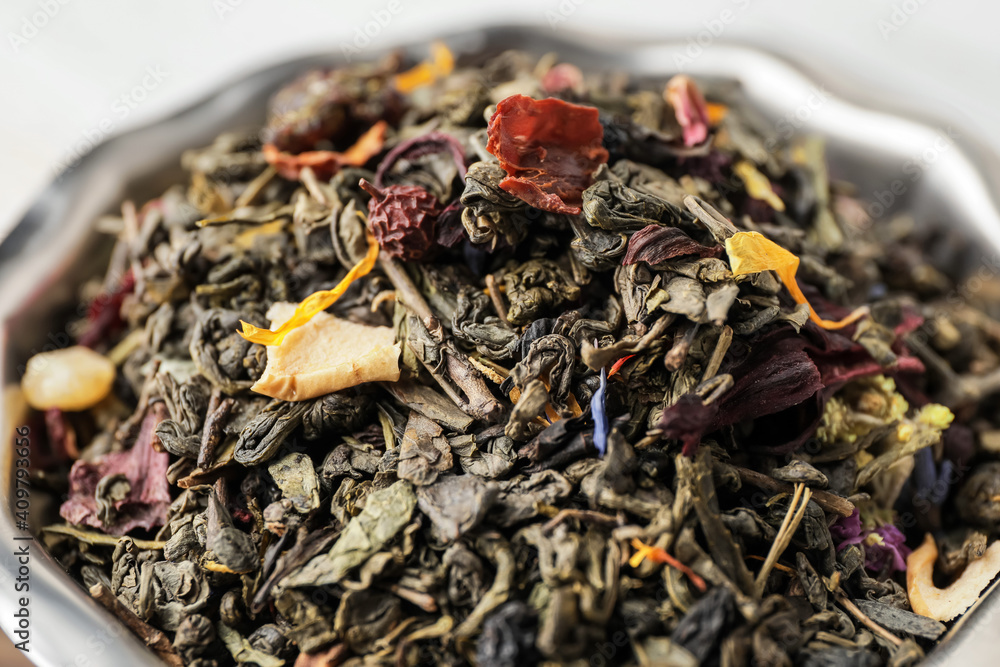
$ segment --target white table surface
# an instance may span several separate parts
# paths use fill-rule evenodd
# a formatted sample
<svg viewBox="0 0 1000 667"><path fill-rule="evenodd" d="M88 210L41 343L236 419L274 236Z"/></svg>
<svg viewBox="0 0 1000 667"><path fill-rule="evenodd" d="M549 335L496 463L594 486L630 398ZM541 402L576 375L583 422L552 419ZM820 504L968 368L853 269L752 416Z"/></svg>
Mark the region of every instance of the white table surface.
<svg viewBox="0 0 1000 667"><path fill-rule="evenodd" d="M835 75L843 90L876 93L893 105L914 108L941 118L954 118L982 135L984 141L1000 151L1000 125L995 118L1000 102L1000 44L995 35L1000 16L1000 3L983 0L708 0L641 2L630 0L512 0L491 3L445 0L418 3L414 0L355 0L351 2L228 0L117 1L113 0L4 0L0 7L0 100L0 238L61 168L94 139L161 117L246 72L293 56L353 46L356 33L379 12L392 18L371 40L372 47L433 36L467 26L517 22L554 30L595 31L617 38L651 39L700 35L703 44L732 41L762 45L815 70Z"/></svg>

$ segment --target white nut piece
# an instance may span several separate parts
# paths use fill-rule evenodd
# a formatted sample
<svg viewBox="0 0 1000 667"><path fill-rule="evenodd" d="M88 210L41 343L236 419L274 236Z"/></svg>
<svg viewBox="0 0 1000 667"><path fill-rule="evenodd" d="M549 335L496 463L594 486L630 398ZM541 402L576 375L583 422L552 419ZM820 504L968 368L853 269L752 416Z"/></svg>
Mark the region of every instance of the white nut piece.
<svg viewBox="0 0 1000 667"><path fill-rule="evenodd" d="M107 397L111 390L116 374L115 364L102 355L84 346L74 346L68 348L37 354L29 359L20 384L27 404L38 410L56 408L67 411L80 411L92 407Z"/></svg>
<svg viewBox="0 0 1000 667"><path fill-rule="evenodd" d="M982 592L1000 572L1000 541L994 542L980 558L968 564L961 576L945 589L936 588L933 582L933 573L938 551L934 538L928 533L924 543L907 557L907 590L912 610L916 613L940 621L950 621L966 611L979 599Z"/></svg>

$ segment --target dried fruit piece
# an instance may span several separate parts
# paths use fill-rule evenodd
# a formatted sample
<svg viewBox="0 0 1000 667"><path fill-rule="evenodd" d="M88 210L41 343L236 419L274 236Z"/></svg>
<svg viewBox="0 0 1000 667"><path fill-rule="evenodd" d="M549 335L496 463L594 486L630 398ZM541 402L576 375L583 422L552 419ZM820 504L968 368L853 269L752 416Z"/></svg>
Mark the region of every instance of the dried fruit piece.
<svg viewBox="0 0 1000 667"><path fill-rule="evenodd" d="M312 169L318 178L329 178L345 166L361 166L381 151L384 143L385 135L388 126L385 121L378 121L368 130L349 148L343 152L323 150L315 151L307 151L296 154L281 151L276 145L269 143L264 145L262 149L265 160L276 169L281 176L290 180L298 180L302 169L308 167Z"/></svg>
<svg viewBox="0 0 1000 667"><path fill-rule="evenodd" d="M304 325L288 333L282 345L268 348L268 359L263 375L251 388L255 392L286 401L299 401L321 396L367 382L378 381L396 382L400 374L398 361L400 346L396 343L393 329L386 327L375 327L355 323L321 312ZM278 302L271 306L267 314L276 324L293 316L294 304Z"/></svg>
<svg viewBox="0 0 1000 667"><path fill-rule="evenodd" d="M537 101L523 95L513 95L501 101L489 122L487 150L497 158L508 176L500 184L501 189L538 208L556 213L579 214L583 191L591 184L593 171L608 160L608 151L602 146L603 132L597 108L576 105L552 98Z"/></svg>
<svg viewBox="0 0 1000 667"><path fill-rule="evenodd" d="M270 331L260 328L241 320L242 330L239 335L251 342L271 346L279 346L289 332L309 322L312 317L329 307L348 289L353 281L366 275L371 271L378 256L379 246L372 235L368 234L368 252L361 262L354 266L340 283L332 289L319 291L310 295L299 304L294 313L275 329Z"/></svg>
<svg viewBox="0 0 1000 667"><path fill-rule="evenodd" d="M55 408L67 411L81 411L96 405L110 393L117 372L114 364L104 356L86 347L75 346L67 348L38 354L29 359L21 385L27 403L35 409L44 410Z"/></svg>
<svg viewBox="0 0 1000 667"><path fill-rule="evenodd" d="M928 533L923 544L907 557L907 590L911 607L915 613L940 621L950 621L966 611L978 600L981 593L1000 572L1000 541L994 542L980 558L969 563L962 575L946 588L940 589L933 584L933 572L938 553L937 545L932 535Z"/></svg>
<svg viewBox="0 0 1000 667"><path fill-rule="evenodd" d="M369 220L376 239L383 250L391 256L410 261L421 261L435 244L435 227L440 208L436 198L420 186L410 185L393 185L380 189L362 178L358 185L372 196L368 203Z"/></svg>
<svg viewBox="0 0 1000 667"><path fill-rule="evenodd" d="M733 275L738 276L772 270L776 273L790 293L796 303L809 305L811 321L826 329L838 329L850 325L868 313L867 307L859 308L843 319L836 321L822 319L811 306L796 282L795 276L800 261L798 257L757 232L739 232L724 241Z"/></svg>

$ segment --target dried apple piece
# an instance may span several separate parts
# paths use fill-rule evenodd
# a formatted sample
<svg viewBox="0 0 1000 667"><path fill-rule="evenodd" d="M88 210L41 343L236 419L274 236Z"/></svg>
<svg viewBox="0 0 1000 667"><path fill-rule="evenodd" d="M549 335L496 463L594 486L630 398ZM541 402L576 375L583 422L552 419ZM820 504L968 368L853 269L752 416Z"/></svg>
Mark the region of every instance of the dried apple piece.
<svg viewBox="0 0 1000 667"><path fill-rule="evenodd" d="M306 323L288 332L280 345L267 347L268 360L263 375L251 388L255 392L286 401L306 400L372 381L398 381L400 373L398 361L400 346L395 341L395 333L392 328L363 325L338 318L321 311ZM272 326L281 324L293 316L295 304L280 302L272 305L267 314L272 321Z"/></svg>
<svg viewBox="0 0 1000 667"><path fill-rule="evenodd" d="M970 562L962 574L949 586L943 589L937 588L933 582L933 572L938 553L936 542L931 534L927 534L924 543L907 557L907 590L911 606L915 613L940 621L949 621L964 613L977 601L982 592L1000 572L1000 541L994 542L979 559Z"/></svg>

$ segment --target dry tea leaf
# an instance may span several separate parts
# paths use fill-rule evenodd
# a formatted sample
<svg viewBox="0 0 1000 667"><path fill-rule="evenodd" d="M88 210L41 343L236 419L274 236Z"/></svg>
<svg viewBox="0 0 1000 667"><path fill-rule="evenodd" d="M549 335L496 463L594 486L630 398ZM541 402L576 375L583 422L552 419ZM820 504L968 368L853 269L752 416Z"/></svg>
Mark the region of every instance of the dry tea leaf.
<svg viewBox="0 0 1000 667"><path fill-rule="evenodd" d="M288 333L281 345L268 347L268 358L264 373L251 388L255 392L287 401L300 401L321 396L367 382L380 381L394 382L399 379L400 371L398 361L400 346L395 341L395 332L387 327L375 327L354 323L323 312L317 314L307 323ZM275 303L267 313L272 322L286 322L296 307L289 303Z"/></svg>
<svg viewBox="0 0 1000 667"><path fill-rule="evenodd" d="M319 487L319 480L311 459L306 454L299 452L292 452L268 466L268 470L286 499L290 500L297 511L305 513L317 508L320 504Z"/></svg>
<svg viewBox="0 0 1000 667"><path fill-rule="evenodd" d="M417 502L412 485L405 481L399 481L387 488L372 492L366 499L364 510L350 521L340 537L328 553L318 556L282 582L284 587L316 586L337 583L353 569L384 547L409 521Z"/></svg>

